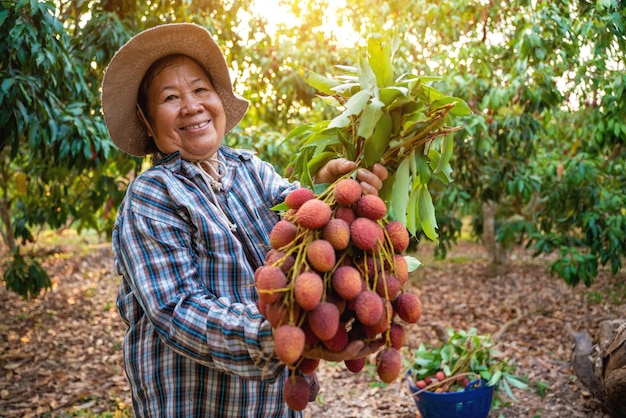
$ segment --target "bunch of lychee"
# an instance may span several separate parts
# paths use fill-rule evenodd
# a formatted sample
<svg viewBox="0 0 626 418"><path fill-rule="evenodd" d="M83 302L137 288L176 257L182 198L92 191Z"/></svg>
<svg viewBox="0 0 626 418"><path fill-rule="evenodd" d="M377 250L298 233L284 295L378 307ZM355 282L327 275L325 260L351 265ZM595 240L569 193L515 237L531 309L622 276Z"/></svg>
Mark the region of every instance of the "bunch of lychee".
<svg viewBox="0 0 626 418"><path fill-rule="evenodd" d="M286 211L272 230L269 238L271 247L264 264L255 271L259 310L273 326L276 356L288 366L291 372L283 391L287 403L293 410L303 410L308 402L308 385L299 373L312 373L317 367L320 360L303 357L305 346L323 345L327 350L342 352L352 340L384 339L385 345L376 355L376 371L382 382L391 383L399 376L401 368L401 348L405 341L405 323L415 324L421 316L422 307L418 296L403 289L409 274L407 262L403 255L409 244L410 237L406 227L398 221L388 220L386 203L379 197L371 194L362 194L360 184L349 176L335 182L319 195L304 187L292 191L285 199ZM347 370L357 373L365 366L366 358L344 360Z"/></svg>

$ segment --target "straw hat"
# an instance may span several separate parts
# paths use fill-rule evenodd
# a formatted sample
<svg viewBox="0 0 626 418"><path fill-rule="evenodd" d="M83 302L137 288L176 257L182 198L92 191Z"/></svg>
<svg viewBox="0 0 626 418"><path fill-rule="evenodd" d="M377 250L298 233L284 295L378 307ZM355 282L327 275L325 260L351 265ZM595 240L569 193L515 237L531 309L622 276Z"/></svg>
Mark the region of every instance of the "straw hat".
<svg viewBox="0 0 626 418"><path fill-rule="evenodd" d="M198 25L189 23L177 23L161 25L144 31L133 37L117 51L106 69L102 86L102 104L105 121L112 140L122 151L135 156L142 156L158 151L153 141L147 134L146 128L138 116L136 108L139 88L145 73L154 62L163 57L175 54L184 54L196 60L207 72L217 92L221 98L226 115L226 134L236 126L246 113L249 102L234 92L225 58L220 48L206 29Z"/></svg>

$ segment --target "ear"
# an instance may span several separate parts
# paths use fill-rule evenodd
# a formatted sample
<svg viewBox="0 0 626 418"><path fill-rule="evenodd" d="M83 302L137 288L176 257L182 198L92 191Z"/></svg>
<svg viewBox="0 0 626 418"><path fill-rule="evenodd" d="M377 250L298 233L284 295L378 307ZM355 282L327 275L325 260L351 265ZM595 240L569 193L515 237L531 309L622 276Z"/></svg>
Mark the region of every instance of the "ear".
<svg viewBox="0 0 626 418"><path fill-rule="evenodd" d="M141 108L137 103L136 106L137 115L139 118L143 123L146 128L147 134L150 137L154 138L154 133L149 122L148 122L147 118Z"/></svg>

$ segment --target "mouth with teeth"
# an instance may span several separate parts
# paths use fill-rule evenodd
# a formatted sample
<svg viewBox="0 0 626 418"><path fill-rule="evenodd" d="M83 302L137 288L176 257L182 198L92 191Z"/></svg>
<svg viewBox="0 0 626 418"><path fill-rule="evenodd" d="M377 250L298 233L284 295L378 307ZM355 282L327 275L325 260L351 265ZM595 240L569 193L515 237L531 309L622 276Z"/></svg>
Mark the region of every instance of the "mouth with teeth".
<svg viewBox="0 0 626 418"><path fill-rule="evenodd" d="M181 130L192 130L201 128L206 126L209 124L210 120L208 121L204 121L197 124L186 126L181 128Z"/></svg>

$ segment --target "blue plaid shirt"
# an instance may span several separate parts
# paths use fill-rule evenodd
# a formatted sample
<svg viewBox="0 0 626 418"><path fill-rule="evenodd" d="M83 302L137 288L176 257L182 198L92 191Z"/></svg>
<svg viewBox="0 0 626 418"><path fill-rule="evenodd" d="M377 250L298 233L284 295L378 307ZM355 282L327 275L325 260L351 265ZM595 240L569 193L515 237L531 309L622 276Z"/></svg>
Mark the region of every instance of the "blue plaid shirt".
<svg viewBox="0 0 626 418"><path fill-rule="evenodd" d="M269 208L283 201L286 195L296 187L277 174L270 164L263 162L251 152L221 147L219 159L227 165L227 175L222 179L223 189L215 193L225 212L238 227L232 232L224 215L216 206L196 165L181 159L178 152L166 157L138 176L129 187L114 228L112 242L117 272L122 276L117 303L122 318L128 326L123 345L126 373L130 383L135 414L144 417L270 417L303 416L288 409L282 396L282 386L287 370L275 356L271 327L257 309L253 274L256 266L262 264L269 244L269 233L279 217Z"/></svg>

